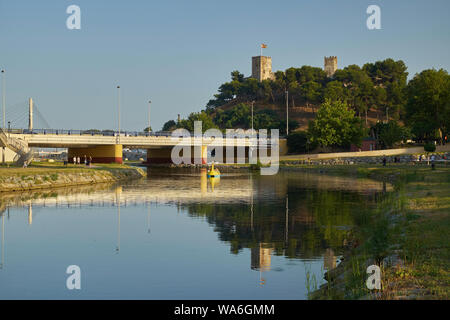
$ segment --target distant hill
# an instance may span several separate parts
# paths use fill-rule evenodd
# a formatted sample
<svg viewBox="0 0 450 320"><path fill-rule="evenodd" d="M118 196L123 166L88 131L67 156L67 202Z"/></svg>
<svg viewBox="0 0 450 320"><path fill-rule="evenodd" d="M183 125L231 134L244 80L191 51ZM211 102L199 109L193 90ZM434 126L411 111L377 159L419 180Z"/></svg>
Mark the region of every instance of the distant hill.
<svg viewBox="0 0 450 320"><path fill-rule="evenodd" d="M231 72L231 81L221 84L213 99L209 100L203 112L193 113L178 123L169 120L163 127L167 129L179 126L190 128L193 121L200 120L208 122L207 127L230 128L249 128L251 120L251 105L254 100L254 128L280 128L280 133L286 126L286 90L289 97L289 129L306 130L309 122L314 119L319 106L327 99L334 101L340 100L346 103L364 122L368 127L385 118L389 113L389 119L402 120L406 103L407 67L402 60L387 59L373 63L366 63L363 67L352 65L336 70L334 74L330 76L321 68L305 66L275 72L271 78L260 81L251 77L246 77L238 71Z"/></svg>
<svg viewBox="0 0 450 320"><path fill-rule="evenodd" d="M280 121L286 121L286 90L289 97L289 119L297 121L300 129L305 130L310 120L314 119L315 113L321 104L327 99L344 101L351 108L370 126L379 120L386 119L386 112L391 119L401 120L406 102L407 68L403 61L395 61L391 58L386 60L366 64L362 67L351 65L337 71L330 77L321 68L305 66L278 71L273 74L273 78L260 81L253 78L246 78L238 71L231 72L231 81L223 84L218 88L218 93L206 104L206 112L214 118L221 110L226 111L243 104L250 106L254 100L254 111L271 110L273 114L278 115ZM234 112L240 112L236 108Z"/></svg>

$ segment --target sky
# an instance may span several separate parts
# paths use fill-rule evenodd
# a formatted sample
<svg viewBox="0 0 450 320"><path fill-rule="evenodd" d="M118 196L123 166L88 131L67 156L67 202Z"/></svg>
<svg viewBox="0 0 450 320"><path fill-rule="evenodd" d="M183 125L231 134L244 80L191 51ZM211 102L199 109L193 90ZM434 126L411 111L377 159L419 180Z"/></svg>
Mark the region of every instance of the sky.
<svg viewBox="0 0 450 320"><path fill-rule="evenodd" d="M248 77L251 73L251 57L258 55L261 42L268 45L263 54L272 57L273 71L306 65L322 67L324 56L338 56L338 68L353 64L359 65L389 58L404 61L408 67L409 78L425 69L433 68L450 70L450 0L399 0L393 1L367 0L297 0L293 1L239 0L216 1L212 0L166 0L162 1L142 0L117 1L97 0L27 0L0 0L0 68L6 69L6 108L17 106L32 96L46 120L52 128L77 129L113 129L118 127L117 85L121 86L121 130L142 131L148 124L148 101L152 100L150 118L152 130L160 130L165 121L202 110L221 84L229 80L231 71L238 70ZM376 4L381 8L381 30L369 30L366 25L368 6ZM78 5L81 10L81 30L68 30L66 8L71 5Z"/></svg>

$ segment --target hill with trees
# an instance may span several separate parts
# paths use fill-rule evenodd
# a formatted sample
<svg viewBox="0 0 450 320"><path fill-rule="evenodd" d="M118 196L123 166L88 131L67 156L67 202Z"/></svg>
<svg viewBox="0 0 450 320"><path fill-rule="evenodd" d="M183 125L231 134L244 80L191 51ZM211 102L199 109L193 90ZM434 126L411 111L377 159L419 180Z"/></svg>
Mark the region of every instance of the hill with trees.
<svg viewBox="0 0 450 320"><path fill-rule="evenodd" d="M350 65L342 69L338 69L332 77L328 77L321 68L305 66L275 72L274 80L264 80L260 82L253 78L247 78L238 71L231 72L231 81L221 84L213 99L209 100L204 109L197 113L191 113L188 118L177 122L170 120L164 126L163 130L171 130L181 127L192 130L194 121L202 119L204 129L213 128L225 129L230 128L251 129L251 113L253 104L253 128L258 129L279 128L281 134L285 134L286 126L286 97L288 97L289 119L289 128L291 132L295 130L308 132L310 142L316 141L320 146L324 140L312 137L313 131L318 135L319 127L313 128L320 108L324 108L322 116L337 108L349 116L347 120L357 126L360 135L370 135L377 138L381 147L391 147L397 142L412 137L419 141L442 140L448 135L450 126L450 77L445 70L426 70L417 75L408 83L407 79L408 75L407 68L404 62L400 60L388 59L371 63L367 63L361 67L357 65ZM347 146L349 141L357 141L361 139L342 139L334 137L340 141L346 141L341 146ZM358 121L351 120L352 116L358 119L367 130L360 130Z"/></svg>

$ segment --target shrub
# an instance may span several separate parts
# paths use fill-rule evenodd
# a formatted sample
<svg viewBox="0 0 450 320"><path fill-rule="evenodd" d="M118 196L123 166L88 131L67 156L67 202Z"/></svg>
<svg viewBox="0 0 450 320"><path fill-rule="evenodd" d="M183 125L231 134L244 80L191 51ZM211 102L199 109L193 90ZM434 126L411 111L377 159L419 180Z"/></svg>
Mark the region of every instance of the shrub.
<svg viewBox="0 0 450 320"><path fill-rule="evenodd" d="M262 163L258 160L256 164L250 164L249 170L250 169L252 171L260 170L262 166Z"/></svg>
<svg viewBox="0 0 450 320"><path fill-rule="evenodd" d="M424 149L427 152L435 152L436 148L436 146L433 142L429 142L425 144Z"/></svg>
<svg viewBox="0 0 450 320"><path fill-rule="evenodd" d="M289 134L287 138L287 144L289 153L304 153L307 151L308 137L306 132L302 131L297 131Z"/></svg>

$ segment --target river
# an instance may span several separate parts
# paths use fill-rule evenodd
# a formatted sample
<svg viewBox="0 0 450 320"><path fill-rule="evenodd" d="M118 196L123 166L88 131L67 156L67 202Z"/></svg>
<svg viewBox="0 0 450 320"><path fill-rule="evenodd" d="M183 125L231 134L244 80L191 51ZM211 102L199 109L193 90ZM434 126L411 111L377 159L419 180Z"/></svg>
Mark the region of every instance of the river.
<svg viewBox="0 0 450 320"><path fill-rule="evenodd" d="M207 179L205 170L150 169L147 178L113 185L107 184L29 192L0 194L1 236L0 299L307 299L308 293L324 283L323 273L338 263L345 242L357 217L371 211L389 187L375 181L300 172L281 172L274 176L261 176L242 171L226 173L218 180ZM68 290L66 268L72 265L80 266L81 290Z"/></svg>

